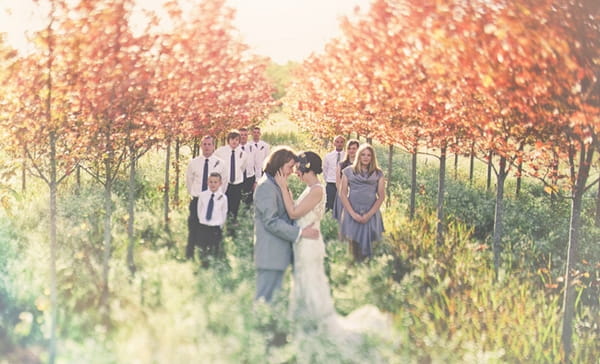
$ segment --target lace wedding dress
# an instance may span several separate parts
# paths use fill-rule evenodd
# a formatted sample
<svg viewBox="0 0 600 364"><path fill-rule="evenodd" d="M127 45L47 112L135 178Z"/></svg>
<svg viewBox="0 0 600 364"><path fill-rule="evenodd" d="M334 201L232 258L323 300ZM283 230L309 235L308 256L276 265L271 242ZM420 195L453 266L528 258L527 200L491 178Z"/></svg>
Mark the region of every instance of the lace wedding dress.
<svg viewBox="0 0 600 364"><path fill-rule="evenodd" d="M377 333L381 335L390 330L392 319L372 305L363 306L346 316L341 316L336 312L324 268L325 246L321 236L317 239L302 238L293 245L294 257L293 280L291 292L290 311L295 328L295 340L298 346L298 363L338 362L342 363L367 362L371 363L380 361L377 356L367 345L368 334ZM299 226L304 227L314 223L313 227L318 228L325 212L325 191L323 191L323 199L309 212L296 221ZM306 188L297 200L297 204L308 194L311 188L324 188L319 184Z"/></svg>

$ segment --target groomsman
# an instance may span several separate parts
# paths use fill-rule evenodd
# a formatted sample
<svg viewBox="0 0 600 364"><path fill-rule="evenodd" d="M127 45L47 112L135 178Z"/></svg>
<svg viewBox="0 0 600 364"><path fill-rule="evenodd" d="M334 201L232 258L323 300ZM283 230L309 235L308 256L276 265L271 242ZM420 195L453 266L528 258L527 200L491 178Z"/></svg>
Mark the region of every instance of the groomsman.
<svg viewBox="0 0 600 364"><path fill-rule="evenodd" d="M199 243L201 254L201 259L203 267L208 267L209 261L209 257L216 259L221 256L222 229L227 217L227 198L221 190L222 178L220 174L216 172L212 172L208 178L208 189L201 192L198 201L198 213L200 228L200 236Z"/></svg>
<svg viewBox="0 0 600 364"><path fill-rule="evenodd" d="M228 213L235 223L237 219L241 198L243 183L243 173L248 162L247 153L243 151L240 145L240 132L237 130L231 130L227 136L227 144L217 149L215 154L224 161L226 171L224 183L227 182L226 193L228 200Z"/></svg>
<svg viewBox="0 0 600 364"><path fill-rule="evenodd" d="M254 187L256 187L255 166L256 150L254 146L250 143L248 143L248 129L244 127L239 129L240 135L240 145L241 149L245 152L248 161L245 169L243 173L242 200L248 205L252 204Z"/></svg>
<svg viewBox="0 0 600 364"><path fill-rule="evenodd" d="M335 200L337 193L336 180L337 166L345 157L344 149L345 137L338 135L333 140L334 150L325 155L323 165L323 174L326 184L326 210L333 210Z"/></svg>
<svg viewBox="0 0 600 364"><path fill-rule="evenodd" d="M201 144L202 154L189 162L186 173L186 188L191 197L189 206L188 229L188 241L186 249L186 258L191 259L194 257L194 251L195 247L200 245L200 225L198 215L198 198L203 191L208 190L209 179L209 175L214 172L224 176L226 172L224 161L214 154L214 138L211 136L203 136Z"/></svg>
<svg viewBox="0 0 600 364"><path fill-rule="evenodd" d="M252 131L252 140L251 144L254 146L255 152L255 161L254 166L256 178L260 178L263 174L263 165L265 160L270 152L270 145L261 139L261 127L255 126Z"/></svg>

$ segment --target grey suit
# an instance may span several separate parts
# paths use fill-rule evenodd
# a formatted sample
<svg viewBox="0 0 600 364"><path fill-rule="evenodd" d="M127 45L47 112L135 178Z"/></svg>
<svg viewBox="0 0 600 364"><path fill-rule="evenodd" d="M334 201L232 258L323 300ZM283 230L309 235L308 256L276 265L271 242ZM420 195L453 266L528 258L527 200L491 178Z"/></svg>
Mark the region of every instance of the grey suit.
<svg viewBox="0 0 600 364"><path fill-rule="evenodd" d="M300 228L295 226L287 214L282 196L281 191L272 178L265 173L259 180L254 193L255 216L254 220L254 256L257 273L256 299L264 298L267 303L271 301L273 293L280 288L285 271L292 261L292 244L299 236Z"/></svg>

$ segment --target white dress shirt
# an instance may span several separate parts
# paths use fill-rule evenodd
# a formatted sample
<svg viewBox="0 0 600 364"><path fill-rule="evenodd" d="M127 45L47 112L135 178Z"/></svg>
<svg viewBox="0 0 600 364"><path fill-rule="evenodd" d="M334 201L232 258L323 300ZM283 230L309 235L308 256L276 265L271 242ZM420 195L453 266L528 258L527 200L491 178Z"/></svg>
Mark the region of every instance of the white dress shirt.
<svg viewBox="0 0 600 364"><path fill-rule="evenodd" d="M194 158L188 164L186 175L186 187L189 194L193 197L198 197L202 191L202 177L203 177L205 161L206 157L202 155ZM219 158L214 153L208 157L209 162L208 163L209 168L208 171L208 175L214 171L222 175L222 181L226 182L227 175L225 173L225 168L226 166L223 160ZM223 185L227 186L226 183L222 183L221 189L224 191Z"/></svg>
<svg viewBox="0 0 600 364"><path fill-rule="evenodd" d="M344 160L345 156L344 150L339 152L335 150L330 152L325 156L323 164L323 177L327 183L336 183L336 171L338 163Z"/></svg>
<svg viewBox="0 0 600 364"><path fill-rule="evenodd" d="M206 219L207 208L210 199L213 192L208 190L202 191L198 199L197 212L200 223L209 226L221 226L225 223L227 216L227 196L219 189L214 194L214 205L210 221Z"/></svg>
<svg viewBox="0 0 600 364"><path fill-rule="evenodd" d="M270 145L262 140L257 141L259 142L251 141L247 143L253 145L255 158L254 161L254 167L256 177L262 176L263 172L263 165L266 158L269 154L270 150Z"/></svg>
<svg viewBox="0 0 600 364"><path fill-rule="evenodd" d="M235 180L232 182L229 181L229 178L232 149L228 144L219 148L214 153L225 162L226 177L223 181L223 185L230 184L239 184L243 182L243 172L246 166L248 160L247 157L247 153L244 152L239 145L234 151L235 161Z"/></svg>
<svg viewBox="0 0 600 364"><path fill-rule="evenodd" d="M243 145L240 144L240 148L245 152L247 160L245 171L246 173L246 177L251 177L255 176L255 168L254 164L255 158L255 149L254 145L250 143L245 143L247 144Z"/></svg>

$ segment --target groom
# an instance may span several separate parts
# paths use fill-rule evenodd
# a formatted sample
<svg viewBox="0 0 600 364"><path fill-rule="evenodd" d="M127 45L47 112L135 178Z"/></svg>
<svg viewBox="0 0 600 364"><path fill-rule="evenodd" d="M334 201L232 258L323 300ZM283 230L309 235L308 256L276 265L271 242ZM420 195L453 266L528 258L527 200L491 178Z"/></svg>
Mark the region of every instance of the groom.
<svg viewBox="0 0 600 364"><path fill-rule="evenodd" d="M285 209L281 191L273 178L279 170L286 178L292 173L296 162L296 155L289 147L278 147L271 152L266 161L264 169L264 175L260 178L254 193L255 212L254 237L254 252L255 264L257 269L256 300L263 299L270 303L275 292L280 289L285 271L293 258L292 243L303 237L315 239L319 236L319 231L311 226L300 229L289 217Z"/></svg>

